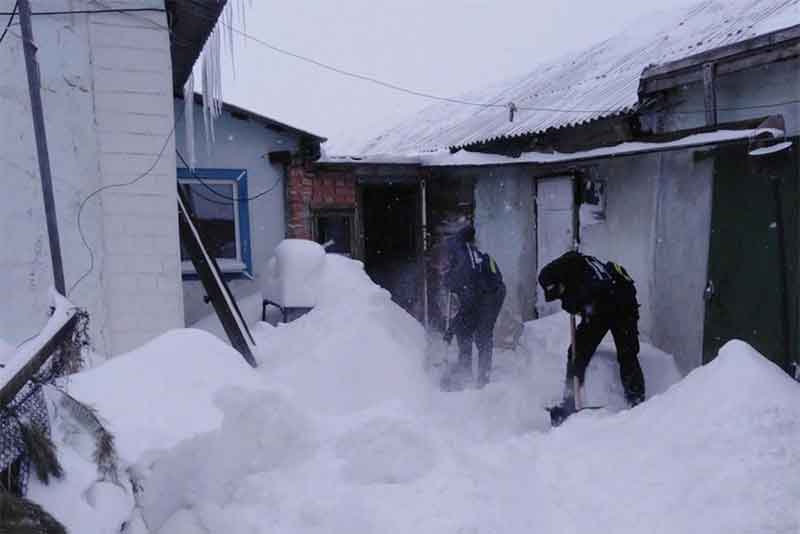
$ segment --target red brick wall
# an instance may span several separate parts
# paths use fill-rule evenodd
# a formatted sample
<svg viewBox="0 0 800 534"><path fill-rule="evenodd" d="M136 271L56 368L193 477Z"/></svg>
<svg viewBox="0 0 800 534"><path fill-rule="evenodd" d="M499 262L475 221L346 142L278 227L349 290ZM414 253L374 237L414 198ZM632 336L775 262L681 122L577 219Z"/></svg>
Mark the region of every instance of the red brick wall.
<svg viewBox="0 0 800 534"><path fill-rule="evenodd" d="M312 187L314 175L313 168L310 164L303 162L293 162L288 168L287 193L287 238L311 239L311 217L309 208L312 195Z"/></svg>
<svg viewBox="0 0 800 534"><path fill-rule="evenodd" d="M293 162L289 169L289 177L287 185L287 237L292 238L312 239L312 210L326 208L347 208L356 206L356 180L354 175L346 171L316 169L312 163Z"/></svg>

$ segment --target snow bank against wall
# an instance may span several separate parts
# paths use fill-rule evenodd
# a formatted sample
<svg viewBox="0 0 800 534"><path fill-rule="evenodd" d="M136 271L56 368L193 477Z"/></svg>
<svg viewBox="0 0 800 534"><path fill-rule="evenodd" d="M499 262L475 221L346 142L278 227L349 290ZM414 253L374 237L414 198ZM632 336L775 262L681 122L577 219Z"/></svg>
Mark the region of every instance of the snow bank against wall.
<svg viewBox="0 0 800 534"><path fill-rule="evenodd" d="M539 517L542 531L649 533L701 532L718 534L768 532L787 534L800 531L800 448L800 386L747 344L733 340L722 348L716 360L694 371L664 394L653 398L636 409L608 418L576 417L541 441L535 465L547 491L541 494L549 513Z"/></svg>
<svg viewBox="0 0 800 534"><path fill-rule="evenodd" d="M217 393L227 387L257 388L260 382L238 352L209 334L198 330L185 329L171 331L135 350L73 377L70 383L70 392L79 399L98 408L103 417L110 423L110 429L116 436L120 454L125 461L134 462L147 450L171 448L183 439L220 427L223 412L214 404Z"/></svg>
<svg viewBox="0 0 800 534"><path fill-rule="evenodd" d="M235 387L253 390L261 386L257 376L236 351L206 332L188 329L171 331L135 350L105 362L99 366L70 377L68 387L72 395L97 409L106 426L115 436L122 470L140 463L146 466L146 458L165 453L184 440L221 427L223 412L215 401L226 388ZM134 505L134 495L127 472L120 474L121 485L97 480L97 469L92 458L94 447L68 420L57 416L53 428L53 436L66 477L45 486L31 477L30 497L42 505L74 533L117 534L122 523L130 521Z"/></svg>

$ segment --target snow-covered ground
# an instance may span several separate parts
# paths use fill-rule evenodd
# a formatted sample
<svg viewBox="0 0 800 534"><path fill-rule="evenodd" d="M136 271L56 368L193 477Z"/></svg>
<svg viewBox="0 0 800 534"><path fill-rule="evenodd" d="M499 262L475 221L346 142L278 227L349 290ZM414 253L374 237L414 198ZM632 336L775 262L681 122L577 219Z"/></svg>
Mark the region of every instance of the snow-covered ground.
<svg viewBox="0 0 800 534"><path fill-rule="evenodd" d="M618 412L623 403L612 345L605 342L589 367L585 395L588 404L609 407L576 415L554 430L543 408L561 395L568 333L566 314L528 323L517 350L497 352L493 382L485 388L443 394L425 359L440 359L441 343L429 344L421 327L366 277L359 263L329 254L319 278L320 292L314 310L286 326L256 325L260 367L252 371L235 351L209 333L193 329L170 332L139 349L71 378L71 393L95 405L116 434L122 462L143 488L136 499L127 480L121 487L94 482L94 468L85 449L63 425L55 427L68 478L46 487L33 482L30 495L70 526L71 532L116 533L124 520L128 534L381 533L452 534L558 532L672 533L795 533L800 526L800 386L743 343L729 342L716 360L681 380L671 357L644 343L641 356L648 387L648 401L632 410Z"/></svg>

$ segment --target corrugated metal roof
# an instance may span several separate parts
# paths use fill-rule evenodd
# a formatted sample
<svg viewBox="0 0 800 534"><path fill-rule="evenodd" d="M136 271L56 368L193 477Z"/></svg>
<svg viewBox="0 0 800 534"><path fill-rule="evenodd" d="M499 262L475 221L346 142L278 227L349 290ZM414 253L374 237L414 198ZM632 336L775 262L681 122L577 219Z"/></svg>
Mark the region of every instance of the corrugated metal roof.
<svg viewBox="0 0 800 534"><path fill-rule="evenodd" d="M645 66L664 63L744 40L800 23L800 0L708 0L689 8L650 15L620 34L589 48L542 65L525 76L506 81L460 96L461 100L496 106L489 108L450 103L437 103L410 117L372 141L361 151L366 154L423 152L452 147L459 147L500 138L536 133L556 128L578 125L599 119L633 111L637 105L639 80ZM513 122L509 122L509 112L504 106L512 101L519 109Z"/></svg>

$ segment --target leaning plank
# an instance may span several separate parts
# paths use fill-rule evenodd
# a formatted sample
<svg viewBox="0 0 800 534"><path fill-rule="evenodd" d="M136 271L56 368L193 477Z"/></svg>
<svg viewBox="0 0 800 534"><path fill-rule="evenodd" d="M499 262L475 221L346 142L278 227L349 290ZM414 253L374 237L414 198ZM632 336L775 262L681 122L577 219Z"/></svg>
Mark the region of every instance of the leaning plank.
<svg viewBox="0 0 800 534"><path fill-rule="evenodd" d="M179 226L181 242L185 246L198 275L217 315L232 345L243 357L250 366L256 367L257 363L253 354L254 341L247 325L235 301L213 256L207 251L193 218L193 214L187 206L187 203L179 184L178 190Z"/></svg>
<svg viewBox="0 0 800 534"><path fill-rule="evenodd" d="M74 313L69 313L63 323L44 342L39 349L28 356L19 354L10 364L0 378L0 408L6 408L19 392L35 375L49 359L65 338L71 335L76 326L78 318ZM54 317L50 320L56 321L63 320L63 317ZM47 335L48 328L41 336Z"/></svg>

